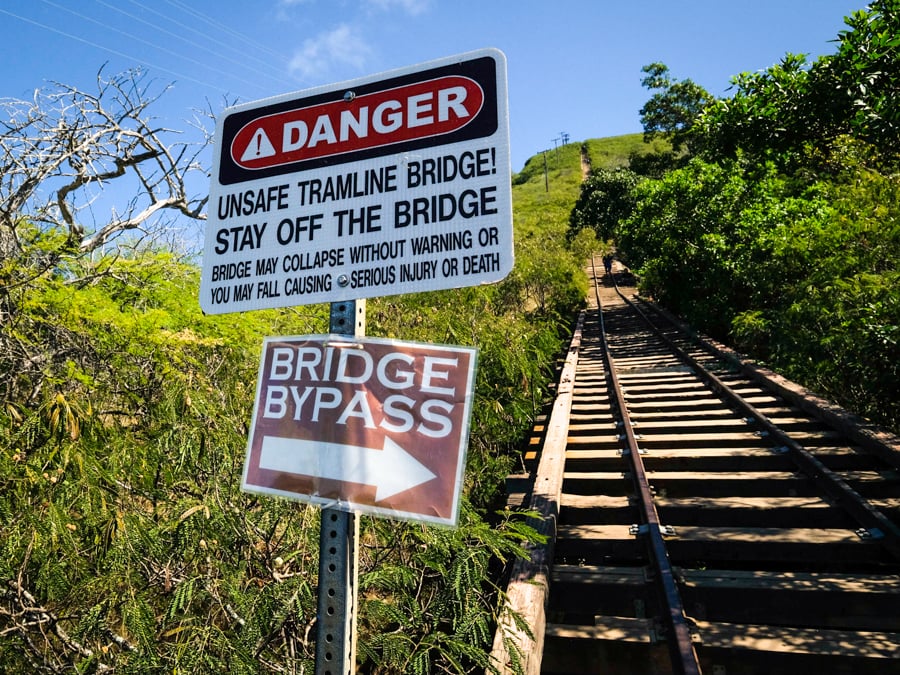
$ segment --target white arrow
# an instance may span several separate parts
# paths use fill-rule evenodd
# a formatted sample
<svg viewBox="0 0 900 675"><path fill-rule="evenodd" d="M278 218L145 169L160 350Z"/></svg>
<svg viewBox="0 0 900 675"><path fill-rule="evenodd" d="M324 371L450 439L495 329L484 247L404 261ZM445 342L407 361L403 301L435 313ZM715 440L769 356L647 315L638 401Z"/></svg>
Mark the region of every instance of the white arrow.
<svg viewBox="0 0 900 675"><path fill-rule="evenodd" d="M382 450L348 445L270 436L263 436L259 468L314 477L376 486L375 502L380 502L394 495L436 478L436 475L393 441L386 436Z"/></svg>

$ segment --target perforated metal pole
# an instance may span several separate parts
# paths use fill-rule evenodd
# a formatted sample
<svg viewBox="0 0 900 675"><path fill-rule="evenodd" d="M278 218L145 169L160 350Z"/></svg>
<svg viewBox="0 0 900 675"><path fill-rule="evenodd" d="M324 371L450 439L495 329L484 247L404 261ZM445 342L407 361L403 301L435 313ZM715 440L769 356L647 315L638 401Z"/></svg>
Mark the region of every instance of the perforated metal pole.
<svg viewBox="0 0 900 675"><path fill-rule="evenodd" d="M358 559L357 545L359 528L358 514L325 507L321 514L320 549L316 657L316 675L351 675L355 672ZM365 300L331 303L330 333L360 337L365 336Z"/></svg>

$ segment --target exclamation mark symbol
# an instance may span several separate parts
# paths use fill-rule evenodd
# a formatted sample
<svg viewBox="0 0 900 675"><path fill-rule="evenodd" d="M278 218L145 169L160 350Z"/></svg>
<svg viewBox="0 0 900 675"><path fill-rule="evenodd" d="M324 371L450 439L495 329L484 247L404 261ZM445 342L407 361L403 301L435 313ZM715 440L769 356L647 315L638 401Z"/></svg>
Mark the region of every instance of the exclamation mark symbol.
<svg viewBox="0 0 900 675"><path fill-rule="evenodd" d="M492 170L491 174L496 174L496 149L495 147L491 147L491 154Z"/></svg>
<svg viewBox="0 0 900 675"><path fill-rule="evenodd" d="M246 143L243 153L240 158L239 162L254 162L253 167L259 168L259 160L266 158L276 156L276 151L265 132L263 128L259 125Z"/></svg>

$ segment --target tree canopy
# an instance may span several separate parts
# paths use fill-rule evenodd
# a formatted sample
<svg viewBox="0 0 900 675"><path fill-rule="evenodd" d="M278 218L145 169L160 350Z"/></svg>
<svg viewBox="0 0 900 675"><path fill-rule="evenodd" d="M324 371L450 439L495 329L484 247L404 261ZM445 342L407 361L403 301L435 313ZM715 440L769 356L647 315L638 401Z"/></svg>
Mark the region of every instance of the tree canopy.
<svg viewBox="0 0 900 675"><path fill-rule="evenodd" d="M836 39L837 50L810 63L803 55L790 54L765 71L735 75L732 96L707 101L688 82L674 83L663 63L645 66L644 86L660 89L641 111L649 135L666 132L675 142L687 140L690 152L661 174L639 176L624 193L620 175L593 172L570 218L573 229L590 225L613 237L620 255L639 275L642 290L688 319L696 327L735 344L815 390L893 428L900 428L900 399L896 385L900 360L900 197L900 141L896 100L900 100L900 9L895 0L876 0L866 9L852 13ZM617 210L608 209L613 193Z"/></svg>
<svg viewBox="0 0 900 675"><path fill-rule="evenodd" d="M640 84L651 91L657 90L640 110L640 119L644 130L645 138L648 142L659 135L668 139L676 152L689 145L693 128L703 110L714 99L707 91L689 79L678 81L673 80L666 65L662 63L656 62L641 68L645 75Z"/></svg>
<svg viewBox="0 0 900 675"><path fill-rule="evenodd" d="M718 100L703 111L697 124L697 131L708 157L733 156L738 152L764 156L794 167L839 168L848 149L847 138L858 141L855 151L880 166L896 169L900 156L900 113L896 104L900 91L900 9L895 0L875 0L867 9L856 11L844 19L848 28L837 35L837 51L809 63L804 55L787 54L781 62L761 72L739 74L731 80L736 92L730 97Z"/></svg>

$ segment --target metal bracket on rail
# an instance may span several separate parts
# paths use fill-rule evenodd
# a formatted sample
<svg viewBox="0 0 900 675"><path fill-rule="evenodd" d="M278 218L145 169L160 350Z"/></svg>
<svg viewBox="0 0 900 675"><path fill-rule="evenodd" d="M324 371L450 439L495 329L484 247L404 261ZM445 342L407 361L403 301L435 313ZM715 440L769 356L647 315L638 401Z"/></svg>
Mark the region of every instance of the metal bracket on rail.
<svg viewBox="0 0 900 675"><path fill-rule="evenodd" d="M855 533L860 539L867 540L876 540L883 539L885 535L883 531L877 528L860 528L855 531Z"/></svg>
<svg viewBox="0 0 900 675"><path fill-rule="evenodd" d="M629 528L629 534L633 536L641 536L649 533L649 524L632 524ZM673 526L665 525L660 525L659 527L661 535L665 537L677 537L677 532Z"/></svg>
<svg viewBox="0 0 900 675"><path fill-rule="evenodd" d="M648 620L648 633L650 644L654 645L666 642L666 628L664 624L658 621Z"/></svg>

